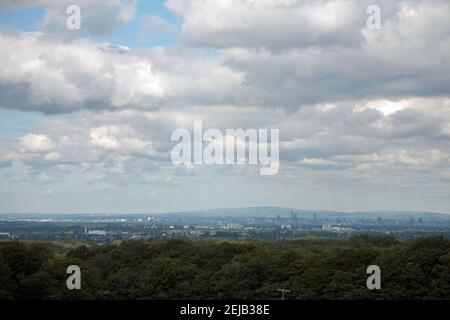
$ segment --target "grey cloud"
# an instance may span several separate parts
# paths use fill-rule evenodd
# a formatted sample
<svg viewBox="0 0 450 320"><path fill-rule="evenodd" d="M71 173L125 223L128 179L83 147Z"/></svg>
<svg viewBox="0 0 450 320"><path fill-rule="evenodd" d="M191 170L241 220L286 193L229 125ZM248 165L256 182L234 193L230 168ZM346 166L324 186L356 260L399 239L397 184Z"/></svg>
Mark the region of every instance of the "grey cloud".
<svg viewBox="0 0 450 320"><path fill-rule="evenodd" d="M183 17L182 32L182 40L191 45L210 46L220 48L263 48L270 51L277 51L295 48L304 48L313 46L336 47L357 46L365 40L362 30L366 28L366 23L368 16L366 11L369 5L377 5L381 7L383 20L395 17L399 7L399 2L379 0L323 1L300 0L288 1L254 1L250 0L240 1L236 0L224 1L190 0L168 0L167 7Z"/></svg>
<svg viewBox="0 0 450 320"><path fill-rule="evenodd" d="M9 167L12 165L12 161L8 160L6 160L0 159L0 168L4 168Z"/></svg>
<svg viewBox="0 0 450 320"><path fill-rule="evenodd" d="M107 35L129 22L133 19L138 2L137 0L77 0L76 2L69 0L22 0L18 1L12 0L5 0L0 3L0 12L7 10L19 8L44 8L46 11L40 27L43 31L57 35L72 37L85 34L100 35ZM76 31L67 29L66 22L68 15L66 12L67 7L74 4L79 6L81 10L81 29Z"/></svg>
<svg viewBox="0 0 450 320"><path fill-rule="evenodd" d="M19 172L3 167L5 181L22 183L29 182L51 186L55 183L63 183L76 173L92 192L117 191L121 188L141 188L146 185L161 188L179 188L193 183L199 191L210 186L217 177L229 181L242 177L248 184L263 187L267 182L254 167L212 166L181 167L172 165L169 153L174 144L170 139L171 132L177 128L192 129L194 120L203 120L206 128L214 127L220 130L228 128L280 128L281 145L280 149L281 165L279 174L270 180L270 186L276 185L281 188L316 190L342 191L369 190L379 196L393 195L402 196L407 188L410 195L426 187L431 198L435 194L444 194L445 187L450 180L450 140L442 137L446 134L450 137L450 106L448 99L430 98L386 101L366 100L305 106L294 112L255 107L220 106L215 108L199 107L170 108L153 111L132 110L92 112L87 111L48 116L35 123L33 133L46 136L53 142L53 150L39 153L21 150L19 140L3 144L4 154L14 154L10 161L25 168ZM135 147L154 150L149 153L136 152L126 144L134 138ZM60 157L48 156L49 152L59 153ZM442 135L433 134L433 128Z"/></svg>
<svg viewBox="0 0 450 320"><path fill-rule="evenodd" d="M51 39L37 33L18 33L12 34L0 33L0 43L5 49L0 54L0 92L4 92L0 99L0 107L24 110L35 110L47 113L59 113L70 112L81 109L113 109L120 110L125 108L154 109L161 106L203 104L209 103L217 104L235 101L235 93L239 88L243 77L242 73L232 70L216 58L209 58L195 50L186 50L157 48L146 50L133 50L117 45L98 45L86 40L67 42Z"/></svg>
<svg viewBox="0 0 450 320"><path fill-rule="evenodd" d="M273 54L269 52L253 51L240 49L228 50L223 53L228 59L228 64L233 68L245 74L244 83L239 93L240 103L255 104L270 106L282 106L290 108L296 108L304 104L345 100L371 98L398 98L412 96L448 96L450 84L449 73L449 66L445 61L450 52L450 38L447 38L447 44L445 52L434 52L429 50L422 44L413 50L399 42L396 48L385 47L382 52L373 51L373 47L369 46L362 49L325 50L320 48L304 50L293 50L278 54ZM415 58L404 59L404 55L413 55Z"/></svg>
<svg viewBox="0 0 450 320"><path fill-rule="evenodd" d="M97 113L87 112L76 113L69 117L65 115L48 117L36 124L38 134L28 135L36 138L44 135L50 139L53 148L40 153L24 151L18 160L37 166L56 166L62 164L73 164L79 167L84 164L99 166L112 174L124 174L128 172L142 172L143 168L154 168L170 166L169 153L174 144L170 140L171 132L178 127L191 130L195 120L203 120L205 128L212 127L222 130L229 128L280 128L281 138L280 156L289 166L310 167L321 170L334 169L339 166L345 171L364 164L372 166L381 163L388 166L418 164L429 167L443 166L449 157L450 121L448 99L413 99L394 101L364 101L305 106L294 113L288 114L281 109L276 112L262 108L237 108L233 106L210 109L206 114L203 108L194 107L178 110L172 109L149 112L130 110ZM439 157L439 161L424 162L426 152ZM40 139L38 147L41 151L44 138ZM383 114L380 110L388 112L386 106L395 111Z"/></svg>
<svg viewBox="0 0 450 320"><path fill-rule="evenodd" d="M100 45L87 41L59 41L44 35L30 34L2 34L1 39L6 49L1 56L4 67L0 73L0 90L4 93L0 101L2 107L42 111L48 113L68 112L81 109L117 109L134 108L138 109L175 108L199 105L224 105L278 107L294 110L306 104L367 99L448 96L450 85L450 67L446 59L450 54L450 35L448 3L437 0L432 3L417 0L397 3L392 14L384 18L382 29L378 31L361 30L363 39L357 46L327 46L306 44L303 48L294 47L276 51L262 47L248 47L224 48L206 52L200 49L174 46L167 48L133 49L111 45ZM184 6L199 5L204 6L214 14L222 13L223 8L216 3L199 1L188 2ZM353 1L348 1L349 14L353 14L354 7L362 6ZM273 2L268 1L259 9L259 5L247 3L252 9L258 11ZM317 2L299 1L298 5L317 6ZM189 22L190 9L168 2L187 11L185 18ZM283 4L282 11L297 10ZM256 15L254 23L265 20ZM431 20L436 23L432 26L426 22ZM329 2L320 2L320 5L327 6Z"/></svg>
<svg viewBox="0 0 450 320"><path fill-rule="evenodd" d="M218 2L197 0L187 1L171 0L167 6L183 17L182 36L188 44L215 47L225 60L225 64L244 75L244 80L236 95L236 102L241 105L257 105L296 108L305 104L355 99L398 98L413 96L448 96L450 84L448 57L450 53L450 5L448 1L435 0L431 1L418 0L400 1L265 1L261 2L247 1ZM382 29L371 31L366 28L367 6L380 5L382 17ZM309 21L313 27L313 31L308 29ZM296 15L305 19L293 19Z"/></svg>

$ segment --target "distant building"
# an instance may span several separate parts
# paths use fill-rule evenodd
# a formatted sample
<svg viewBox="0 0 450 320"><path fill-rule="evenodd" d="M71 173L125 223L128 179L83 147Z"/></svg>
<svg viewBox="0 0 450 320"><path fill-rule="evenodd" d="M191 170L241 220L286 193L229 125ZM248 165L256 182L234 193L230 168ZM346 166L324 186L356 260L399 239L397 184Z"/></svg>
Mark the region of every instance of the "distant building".
<svg viewBox="0 0 450 320"><path fill-rule="evenodd" d="M228 229L241 229L242 227L242 225L237 223L228 223L227 226Z"/></svg>
<svg viewBox="0 0 450 320"><path fill-rule="evenodd" d="M106 231L102 230L89 230L87 229L89 228L85 227L85 234L88 235L93 235L104 236L108 233Z"/></svg>
<svg viewBox="0 0 450 320"><path fill-rule="evenodd" d="M92 231L88 231L88 235L92 235L105 236L107 232L102 230L90 230Z"/></svg>
<svg viewBox="0 0 450 320"><path fill-rule="evenodd" d="M291 219L294 225L297 225L298 223L298 213L291 212Z"/></svg>
<svg viewBox="0 0 450 320"><path fill-rule="evenodd" d="M331 225L333 224L326 223L322 225L322 230L325 231L341 233L349 232L353 230L352 229L347 227L333 226Z"/></svg>

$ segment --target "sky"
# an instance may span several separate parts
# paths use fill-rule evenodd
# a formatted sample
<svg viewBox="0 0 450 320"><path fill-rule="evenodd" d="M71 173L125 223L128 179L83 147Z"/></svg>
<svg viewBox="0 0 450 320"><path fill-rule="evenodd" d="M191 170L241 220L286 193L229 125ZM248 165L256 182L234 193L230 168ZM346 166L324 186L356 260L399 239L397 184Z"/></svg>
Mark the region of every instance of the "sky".
<svg viewBox="0 0 450 320"><path fill-rule="evenodd" d="M142 213L257 206L278 206L295 208L350 211L369 210L402 210L450 212L450 2L446 0L215 0L178 0L156 1L118 0L3 0L0 4L0 212L85 213ZM230 129L280 129L280 169L276 175L262 176L256 165L176 165L171 160L171 132L181 128L192 130L195 121L202 121L205 128ZM81 29L67 29L67 8L76 4L81 10ZM371 4L380 8L380 28L368 27Z"/></svg>

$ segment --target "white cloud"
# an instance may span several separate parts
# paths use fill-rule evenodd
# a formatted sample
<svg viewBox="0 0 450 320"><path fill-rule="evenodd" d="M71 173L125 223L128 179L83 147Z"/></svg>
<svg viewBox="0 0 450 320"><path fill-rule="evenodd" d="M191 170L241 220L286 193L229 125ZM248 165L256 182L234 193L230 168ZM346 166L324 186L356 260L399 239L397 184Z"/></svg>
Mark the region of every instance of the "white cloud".
<svg viewBox="0 0 450 320"><path fill-rule="evenodd" d="M357 46L366 41L366 37L392 37L384 40L395 43L394 39L400 35L415 38L424 38L430 36L436 39L448 36L447 22L449 17L449 1L441 0L428 1L422 0L396 1L384 0L326 0L322 1L304 0L220 0L216 1L200 0L168 0L167 7L183 17L182 37L188 44L226 48L263 48L269 51L276 51L297 48L334 46L338 47ZM366 24L368 16L366 11L369 5L378 5L381 10L382 29L376 33L367 31ZM391 31L395 30L396 35Z"/></svg>
<svg viewBox="0 0 450 320"><path fill-rule="evenodd" d="M45 155L44 159L47 160L52 161L56 161L61 159L61 155L59 153L55 152L51 152L46 155Z"/></svg>
<svg viewBox="0 0 450 320"><path fill-rule="evenodd" d="M280 129L281 138L280 153L282 164L298 171L307 168L325 171L339 169L342 174L348 174L357 168L359 172L365 167L370 174L369 168L378 167L392 168L397 166L433 169L447 166L449 157L448 133L444 130L450 126L450 104L446 98L426 98L415 100L385 100L381 102L397 112L389 113L378 111L379 101L366 100L322 105L305 106L296 112L276 111L264 108L224 106L215 108L201 107L185 107L181 110L171 109L147 112L129 109L122 111L100 112L81 112L68 115L50 116L40 121L37 128L45 134L28 134L19 143L19 147L25 150L16 157L8 158L10 162L21 161L38 169L42 166L65 164L73 165L74 171L86 166L89 170L96 167L115 175L132 176L141 174L145 171L171 167L170 154L173 145L170 141L171 132L178 127L192 130L194 120L202 120L205 128L216 128L222 131L239 128L265 128ZM8 153L17 155L13 146ZM35 154L38 149L43 154Z"/></svg>
<svg viewBox="0 0 450 320"><path fill-rule="evenodd" d="M82 109L125 109L129 108L150 109L164 105L169 106L175 104L181 105L210 102L214 104L233 100L243 78L242 73L234 71L213 57L208 57L196 51L184 52L177 50L158 48L144 51L132 50L118 46L98 45L86 40L74 41L69 43L47 38L43 34L29 33L20 33L9 35L0 32L0 46L5 49L0 52L0 107L27 110L36 110L48 113L59 113Z"/></svg>
<svg viewBox="0 0 450 320"><path fill-rule="evenodd" d="M381 30L374 32L365 29L365 1L290 1L284 2L262 1L199 1L190 0L185 2L169 1L168 6L182 15L185 28L195 30L195 35L202 35L196 28L202 29L204 38L213 41L220 39L207 31L218 23L219 27L239 37L235 44L220 46L212 51L176 46L167 48L131 49L115 45L99 45L86 40L60 41L42 34L30 33L0 34L0 45L6 49L0 53L0 107L51 112L68 112L80 109L143 109L168 108L197 105L225 105L280 107L295 109L307 104L328 103L344 100L387 100L448 95L450 66L445 62L450 54L450 31L446 23L450 18L449 3L438 0L430 2L418 0L393 4L389 1L382 1L383 23ZM273 34L259 25L267 22L272 11L277 12L280 23L287 23L287 34L298 36L284 14L303 14L318 33L330 28L347 39L347 34L339 28L342 23L351 30L358 30L358 42L351 45L335 42L330 50L330 43L298 42L288 39L290 46L280 49L268 35ZM253 34L240 34L239 25L231 22L235 19L263 33L259 43L252 44ZM350 15L349 24L331 19L329 24L319 23L335 5L340 18ZM227 16L228 10L242 12L242 17ZM353 22L361 19L361 28L354 28ZM432 28L426 21L436 21ZM206 9L211 15L201 14ZM340 40L336 36L330 35L331 39ZM217 20L218 15L228 19ZM316 6L324 6L323 10L318 10Z"/></svg>
<svg viewBox="0 0 450 320"><path fill-rule="evenodd" d="M321 158L305 158L299 161L298 160L298 164L308 166L315 166L322 167L335 166L339 165L339 163L335 161L323 159Z"/></svg>
<svg viewBox="0 0 450 320"><path fill-rule="evenodd" d="M376 3L383 7L383 19L391 17L395 13L396 3L391 1L339 0L313 1L309 0L289 0L285 1L273 0L221 0L217 1L197 0L168 0L167 7L183 17L182 32L182 38L189 44L210 46L222 48L230 47L251 48L263 48L276 51L280 50L313 46L355 46L364 40L362 31L365 27L367 18L366 9L368 5Z"/></svg>
<svg viewBox="0 0 450 320"><path fill-rule="evenodd" d="M110 125L106 126L91 129L90 133L91 145L110 151L116 150L128 155L153 156L157 156L158 152L154 150L151 142L142 140L136 137L137 134L134 128L129 125Z"/></svg>
<svg viewBox="0 0 450 320"><path fill-rule="evenodd" d="M447 95L450 84L447 76L450 72L446 59L450 54L450 30L447 25L450 18L450 2L441 0L427 1L423 0L393 1L328 0L324 1L297 0L281 1L270 0L260 1L247 0L242 1L170 0L167 6L183 18L182 37L187 44L214 47L223 56L226 65L245 74L244 80L236 95L240 104L297 108L304 104L366 98L374 99L415 97L435 95ZM374 4L381 6L382 22L381 30L371 31L366 28L367 7Z"/></svg>
<svg viewBox="0 0 450 320"><path fill-rule="evenodd" d="M0 98L1 106L7 108L16 108L26 110L40 110L46 112L65 112L80 108L118 108L126 106L138 106L144 108L153 104L155 99L162 98L165 93L153 71L151 63L145 58L140 59L120 52L108 50L108 47L97 45L87 41L83 41L68 43L47 41L42 35L25 33L17 36L8 36L0 33L0 46L5 48L0 54L1 61L0 82L0 92L15 90Z"/></svg>
<svg viewBox="0 0 450 320"><path fill-rule="evenodd" d="M338 43L345 40L350 42L359 37L353 17L349 15L353 10L354 2L329 2L299 1L254 1L250 0L242 1L235 0L225 1L209 1L195 0L189 1L169 0L166 5L172 10L183 17L182 32L183 39L189 44L223 47L263 47L273 49L282 49L334 41ZM347 35L347 39L342 38L343 34Z"/></svg>
<svg viewBox="0 0 450 320"><path fill-rule="evenodd" d="M142 97L164 97L164 90L159 81L152 73L152 67L150 61L140 60L129 62L128 61L124 64L115 64L113 77L114 81L113 95L111 99L112 105L115 106L137 105L142 102Z"/></svg>
<svg viewBox="0 0 450 320"><path fill-rule="evenodd" d="M92 144L106 149L117 149L121 146L118 140L113 134L117 131L117 127L110 127L105 126L97 128L91 130L91 134L90 135Z"/></svg>
<svg viewBox="0 0 450 320"><path fill-rule="evenodd" d="M37 153L50 151L54 149L54 145L53 143L46 135L42 134L27 134L27 135L23 137L20 141L20 146L23 147L26 152L37 152Z"/></svg>

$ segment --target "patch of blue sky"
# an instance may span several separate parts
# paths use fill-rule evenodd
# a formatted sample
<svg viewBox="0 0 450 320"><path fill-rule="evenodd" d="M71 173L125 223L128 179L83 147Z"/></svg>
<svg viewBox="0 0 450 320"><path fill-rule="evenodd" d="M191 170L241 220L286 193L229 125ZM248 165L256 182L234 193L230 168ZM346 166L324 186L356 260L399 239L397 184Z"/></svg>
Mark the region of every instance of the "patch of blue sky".
<svg viewBox="0 0 450 320"><path fill-rule="evenodd" d="M45 8L19 8L17 9L13 9L2 12L0 12L0 26L3 28L11 28L16 29L27 32L31 31L35 31L39 29L39 25L43 18L45 14Z"/></svg>
<svg viewBox="0 0 450 320"><path fill-rule="evenodd" d="M0 139L13 139L21 137L32 131L37 120L41 119L45 116L37 112L27 112L15 110L5 109L0 109Z"/></svg>
<svg viewBox="0 0 450 320"><path fill-rule="evenodd" d="M126 25L122 26L109 35L99 36L89 36L92 40L100 42L105 42L132 47L144 47L169 46L175 43L178 37L177 32L181 23L181 18L165 7L165 0L157 0L153 1L140 1L138 5L134 19ZM38 31L45 14L45 7L37 8L24 8L7 10L0 13L0 28L10 28L28 32L33 31ZM143 23L146 17L153 16L157 16L163 19L169 24L173 26L173 32L159 32L157 30L146 36ZM83 37L88 35L83 33Z"/></svg>
<svg viewBox="0 0 450 320"><path fill-rule="evenodd" d="M175 44L178 38L178 31L182 22L181 18L168 9L167 9L163 0L158 0L156 1L140 1L137 10L134 20L118 29L112 35L95 38L99 41L108 42L133 48L152 47L161 46L165 47ZM174 32L163 32L159 33L157 29L146 36L143 23L143 21L150 16L157 16L165 20L169 24L173 26Z"/></svg>

